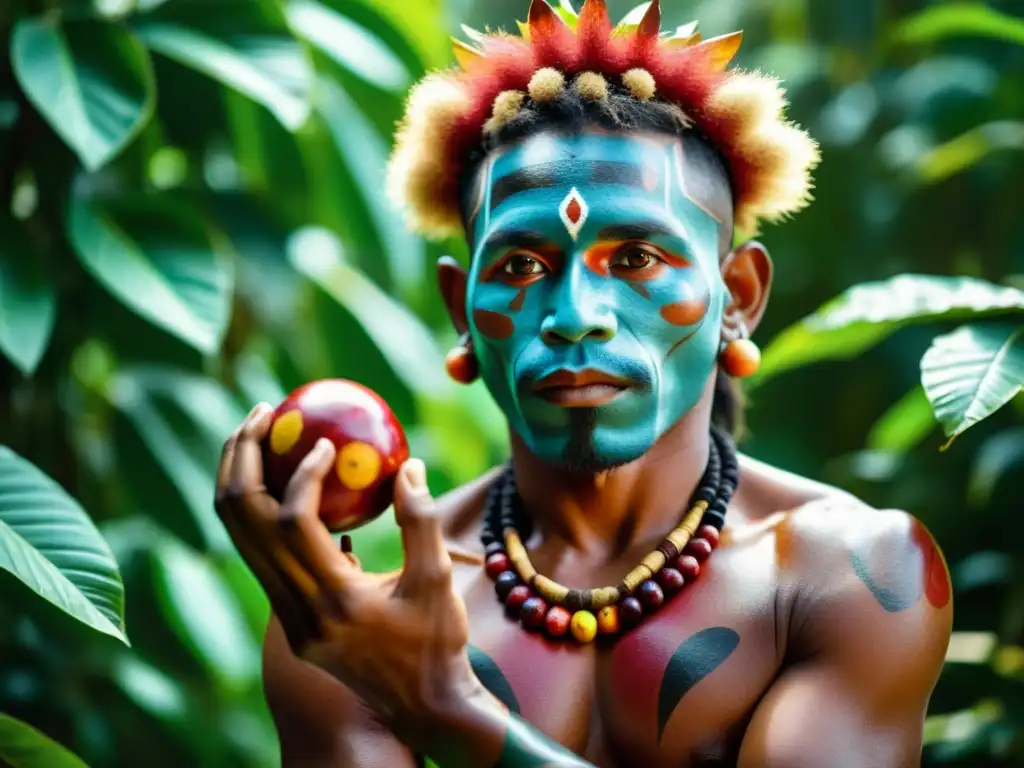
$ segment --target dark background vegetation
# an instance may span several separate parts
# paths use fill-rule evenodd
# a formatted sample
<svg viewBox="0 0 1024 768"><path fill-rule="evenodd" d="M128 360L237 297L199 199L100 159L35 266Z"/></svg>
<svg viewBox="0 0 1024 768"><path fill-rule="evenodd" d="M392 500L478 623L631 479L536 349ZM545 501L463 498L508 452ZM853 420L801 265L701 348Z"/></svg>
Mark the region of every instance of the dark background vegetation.
<svg viewBox="0 0 1024 768"><path fill-rule="evenodd" d="M407 234L382 197L382 171L405 92L426 69L449 63L448 38L460 25L510 27L527 13L525 0L0 0L0 622L0 765L277 765L276 738L261 697L259 655L267 606L212 511L213 476L220 444L257 400L275 401L307 380L339 376L360 380L385 396L404 424L438 495L504 458L503 422L480 384L461 390L444 378L443 355L455 340L432 280L439 255L467 256L460 243L430 245ZM762 235L778 266L773 299L756 340L767 349L764 375L750 385L748 454L847 489L876 506L906 508L927 523L946 553L956 588L956 631L926 726L925 765L1024 766L1024 415L1021 331L1024 273L1024 8L1017 2L964 3L917 0L666 0L666 28L698 19L705 37L745 30L737 65L771 71L787 82L795 118L823 144L814 206ZM401 562L392 519L387 516L355 537L365 564L380 570ZM949 433L994 411L941 452ZM803 324L823 304L866 283ZM616 19L632 4L608 0Z"/></svg>

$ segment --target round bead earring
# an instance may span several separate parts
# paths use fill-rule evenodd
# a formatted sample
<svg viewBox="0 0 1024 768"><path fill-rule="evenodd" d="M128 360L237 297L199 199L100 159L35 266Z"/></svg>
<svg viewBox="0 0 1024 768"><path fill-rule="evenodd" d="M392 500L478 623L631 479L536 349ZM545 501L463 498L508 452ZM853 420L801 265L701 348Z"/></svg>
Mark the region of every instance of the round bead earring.
<svg viewBox="0 0 1024 768"><path fill-rule="evenodd" d="M456 382L467 385L475 381L478 376L478 365L472 347L472 340L467 332L460 339L459 344L448 353L445 360L446 369L450 377Z"/></svg>
<svg viewBox="0 0 1024 768"><path fill-rule="evenodd" d="M761 353L759 347L747 337L745 328L740 328L740 337L723 342L720 354L720 362L725 372L730 376L736 378L747 378L754 375L759 369L761 361Z"/></svg>

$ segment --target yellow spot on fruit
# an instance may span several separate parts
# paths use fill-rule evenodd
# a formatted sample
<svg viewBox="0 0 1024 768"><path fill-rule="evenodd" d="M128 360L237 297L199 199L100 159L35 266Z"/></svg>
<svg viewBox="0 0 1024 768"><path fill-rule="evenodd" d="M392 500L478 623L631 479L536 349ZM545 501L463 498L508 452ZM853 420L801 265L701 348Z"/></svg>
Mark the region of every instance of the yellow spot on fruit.
<svg viewBox="0 0 1024 768"><path fill-rule="evenodd" d="M275 454L282 455L288 452L298 441L301 435L303 427L303 418L300 410L292 410L282 415L276 419L272 427L270 437L270 447Z"/></svg>
<svg viewBox="0 0 1024 768"><path fill-rule="evenodd" d="M376 449L366 443L358 442L352 442L345 445L339 453L336 462L337 473L342 484L348 489L357 491L365 489L376 480L380 472L382 461L380 456Z"/></svg>

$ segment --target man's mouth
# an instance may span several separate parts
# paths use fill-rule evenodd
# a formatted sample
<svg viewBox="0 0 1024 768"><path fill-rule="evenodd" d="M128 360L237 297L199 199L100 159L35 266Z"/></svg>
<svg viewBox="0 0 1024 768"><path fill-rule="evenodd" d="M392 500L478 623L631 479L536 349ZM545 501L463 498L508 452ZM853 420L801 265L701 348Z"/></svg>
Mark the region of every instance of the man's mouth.
<svg viewBox="0 0 1024 768"><path fill-rule="evenodd" d="M533 387L534 392L545 401L561 407L576 408L597 407L609 403L633 385L631 381L605 373L594 368L576 372L561 369L539 380Z"/></svg>

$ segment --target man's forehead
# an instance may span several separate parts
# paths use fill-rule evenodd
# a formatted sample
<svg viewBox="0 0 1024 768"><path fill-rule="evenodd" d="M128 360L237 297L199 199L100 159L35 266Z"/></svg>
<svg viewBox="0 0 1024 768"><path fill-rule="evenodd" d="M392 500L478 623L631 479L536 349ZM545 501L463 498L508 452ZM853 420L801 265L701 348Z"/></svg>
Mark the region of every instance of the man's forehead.
<svg viewBox="0 0 1024 768"><path fill-rule="evenodd" d="M650 133L623 134L591 130L584 133L561 133L550 131L532 135L515 144L506 147L496 154L492 174L492 181L496 181L504 176L525 168L557 164L569 170L576 163L590 161L617 161L624 164L651 165L657 169L664 163L680 140L675 137Z"/></svg>

